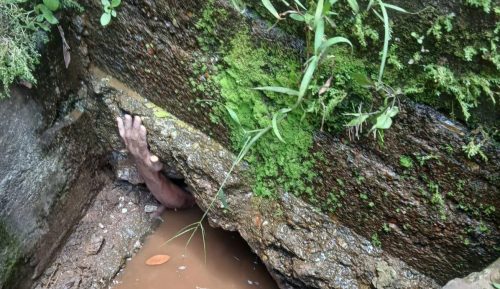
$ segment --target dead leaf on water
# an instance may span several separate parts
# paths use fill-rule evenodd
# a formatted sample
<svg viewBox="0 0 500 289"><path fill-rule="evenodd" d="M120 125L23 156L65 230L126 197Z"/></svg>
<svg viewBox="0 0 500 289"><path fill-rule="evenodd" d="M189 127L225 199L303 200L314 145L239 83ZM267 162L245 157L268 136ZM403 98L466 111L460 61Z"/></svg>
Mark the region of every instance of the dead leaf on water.
<svg viewBox="0 0 500 289"><path fill-rule="evenodd" d="M151 257L147 260L146 260L145 264L151 266L160 265L166 263L168 260L169 262L170 256L168 255L156 255Z"/></svg>

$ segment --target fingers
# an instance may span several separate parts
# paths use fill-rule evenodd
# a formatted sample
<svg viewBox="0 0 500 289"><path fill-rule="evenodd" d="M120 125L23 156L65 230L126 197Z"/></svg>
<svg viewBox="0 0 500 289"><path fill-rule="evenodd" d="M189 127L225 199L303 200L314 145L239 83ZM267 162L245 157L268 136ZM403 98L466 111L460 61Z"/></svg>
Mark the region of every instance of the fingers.
<svg viewBox="0 0 500 289"><path fill-rule="evenodd" d="M144 125L141 125L140 128L140 139L144 140L145 142L146 140L147 131Z"/></svg>
<svg viewBox="0 0 500 289"><path fill-rule="evenodd" d="M116 119L118 127L120 137L123 139L124 139L125 134L123 121L121 117L117 117Z"/></svg>
<svg viewBox="0 0 500 289"><path fill-rule="evenodd" d="M124 118L124 123L125 135L127 135L127 134L130 130L132 126L132 117L130 115L126 114Z"/></svg>
<svg viewBox="0 0 500 289"><path fill-rule="evenodd" d="M139 116L135 116L134 119L132 126L134 130L138 131L140 129L141 125L141 118Z"/></svg>

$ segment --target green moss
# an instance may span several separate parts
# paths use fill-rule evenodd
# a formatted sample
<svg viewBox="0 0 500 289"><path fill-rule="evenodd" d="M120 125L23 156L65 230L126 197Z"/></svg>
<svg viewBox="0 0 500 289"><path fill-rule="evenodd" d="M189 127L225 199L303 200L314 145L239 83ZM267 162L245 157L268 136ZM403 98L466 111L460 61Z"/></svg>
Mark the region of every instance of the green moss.
<svg viewBox="0 0 500 289"><path fill-rule="evenodd" d="M20 247L19 243L12 234L9 233L4 223L0 221L0 284L4 284L9 281L15 271L17 265L20 259Z"/></svg>
<svg viewBox="0 0 500 289"><path fill-rule="evenodd" d="M291 106L296 99L272 93L252 89L259 86L274 86L293 87L297 85L300 77L300 68L298 59L294 55L268 43L254 44L246 32L241 32L235 36L231 43L231 49L224 58L225 68L213 78L219 89L222 104L237 113L240 124L237 124L222 108L217 111L219 117L225 120L231 128L231 139L236 152L244 142L244 130L251 130L269 126L274 112L283 107ZM310 187L310 183L315 175L313 171L314 160L309 151L312 145L312 126L307 119L302 119L302 114L298 111L290 114L280 124L280 130L285 143L280 142L273 134L269 133L262 137L252 149L246 159L253 169L254 179L254 189L257 195L264 196L272 196L277 188L299 195L313 193Z"/></svg>

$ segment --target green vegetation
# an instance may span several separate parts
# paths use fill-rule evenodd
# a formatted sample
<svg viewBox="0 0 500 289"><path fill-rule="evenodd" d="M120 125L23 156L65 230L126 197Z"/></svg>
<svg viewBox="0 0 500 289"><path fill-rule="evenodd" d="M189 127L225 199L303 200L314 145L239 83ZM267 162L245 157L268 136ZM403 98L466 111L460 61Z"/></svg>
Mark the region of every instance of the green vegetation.
<svg viewBox="0 0 500 289"><path fill-rule="evenodd" d="M102 14L100 19L100 23L102 26L106 26L111 22L112 18L117 16L116 8L121 4L121 0L110 0L112 1L106 0L101 0L101 2L103 9L103 14Z"/></svg>
<svg viewBox="0 0 500 289"><path fill-rule="evenodd" d="M10 234L4 224L0 220L0 284L5 284L14 272L16 266L19 261L20 255L20 250L18 241Z"/></svg>
<svg viewBox="0 0 500 289"><path fill-rule="evenodd" d="M382 247L382 244L380 240L377 232L373 233L371 237L371 241L372 245L379 248Z"/></svg>
<svg viewBox="0 0 500 289"><path fill-rule="evenodd" d="M212 79L218 85L224 106L237 116L238 121L224 110L219 110L219 115L226 118L231 127L231 139L236 150L241 150L248 132L256 128L270 126L272 121L271 117L280 107L293 104L294 98L282 98L279 94L272 92L263 92L253 89L255 86L271 84L279 86L291 86L298 82L300 75L297 74L299 64L297 59L284 57L277 47L266 45L255 47L246 32L242 32L234 37L230 44L231 49L224 59L226 67ZM274 188L281 188L287 191L297 194L308 191L312 193L309 184L314 176L313 169L314 162L309 152L312 142L312 125L305 119L301 119L302 114L297 112L289 115L287 119L280 123L280 134L285 143L269 134L262 136L261 140L256 143L245 159L249 162L254 170L255 182L254 190L258 196L272 196Z"/></svg>
<svg viewBox="0 0 500 289"><path fill-rule="evenodd" d="M413 166L413 161L410 157L402 155L399 160L401 166L407 169L411 169Z"/></svg>
<svg viewBox="0 0 500 289"><path fill-rule="evenodd" d="M17 80L23 81L35 84L37 81L33 75L34 68L39 62L39 46L48 40L48 35L53 25L60 23L55 14L62 9L72 9L81 12L84 8L74 0L41 0L37 1L15 0L0 0L0 33L1 37L0 46L0 100L8 95L10 85Z"/></svg>

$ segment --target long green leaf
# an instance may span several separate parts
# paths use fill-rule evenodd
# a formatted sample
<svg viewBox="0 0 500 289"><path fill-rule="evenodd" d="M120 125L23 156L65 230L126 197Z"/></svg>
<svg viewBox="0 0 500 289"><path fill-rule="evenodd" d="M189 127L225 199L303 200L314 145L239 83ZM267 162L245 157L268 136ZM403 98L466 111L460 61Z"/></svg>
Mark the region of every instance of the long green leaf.
<svg viewBox="0 0 500 289"><path fill-rule="evenodd" d="M366 11L369 11L373 5L375 0L370 0L367 7Z"/></svg>
<svg viewBox="0 0 500 289"><path fill-rule="evenodd" d="M387 58L389 47L389 42L391 38L390 25L388 14L384 4L381 0L379 0L380 7L382 12L384 24L384 43L383 50L378 80L379 83L383 82L382 81L383 76L385 68Z"/></svg>
<svg viewBox="0 0 500 289"><path fill-rule="evenodd" d="M298 0L294 0L295 3L300 7L305 10L307 10L307 8Z"/></svg>
<svg viewBox="0 0 500 289"><path fill-rule="evenodd" d="M274 115L272 119L272 124L273 130L278 139L284 143L286 143L285 142L281 135L279 131L278 124L278 117L283 115L291 111L291 109L289 108L284 108L282 109L281 109L277 112Z"/></svg>
<svg viewBox="0 0 500 289"><path fill-rule="evenodd" d="M323 41L324 31L324 19L321 17L318 22L315 29L314 49L315 55L318 55L319 51L318 51L320 46Z"/></svg>
<svg viewBox="0 0 500 289"><path fill-rule="evenodd" d="M326 49L333 45L341 43L344 43L349 44L353 49L353 46L351 42L347 39L343 37L333 37L324 42L323 43L320 48L319 50L322 52Z"/></svg>
<svg viewBox="0 0 500 289"><path fill-rule="evenodd" d="M229 114L231 118L234 121L239 125L241 126L241 124L237 114L234 110L227 106L225 106L225 107Z"/></svg>
<svg viewBox="0 0 500 289"><path fill-rule="evenodd" d="M409 12L402 8L398 6L386 3L383 3L383 5L387 8L388 8L404 13L409 13Z"/></svg>
<svg viewBox="0 0 500 289"><path fill-rule="evenodd" d="M253 89L260 90L270 91L274 92L286 94L294 96L298 96L299 94L299 92L295 90L289 88L281 87L275 87L268 86L264 87L257 87Z"/></svg>
<svg viewBox="0 0 500 289"><path fill-rule="evenodd" d="M323 10L324 0L319 0L317 4L314 21L314 27L317 27L319 22L323 15L322 16Z"/></svg>
<svg viewBox="0 0 500 289"><path fill-rule="evenodd" d="M317 67L317 66L319 59L317 56L312 56L312 58L305 72L300 85L299 93L299 97L297 101L296 105L300 104L301 101L304 96L311 81L313 75Z"/></svg>
<svg viewBox="0 0 500 289"><path fill-rule="evenodd" d="M357 0L347 0L352 9L355 13L358 13L359 11L359 6L357 2Z"/></svg>
<svg viewBox="0 0 500 289"><path fill-rule="evenodd" d="M272 15L278 19L282 19L281 18L273 5L270 1L271 0L262 0L262 2L265 7Z"/></svg>
<svg viewBox="0 0 500 289"><path fill-rule="evenodd" d="M305 20L304 16L301 15L297 13L292 13L288 16L294 20L301 22L304 22Z"/></svg>

